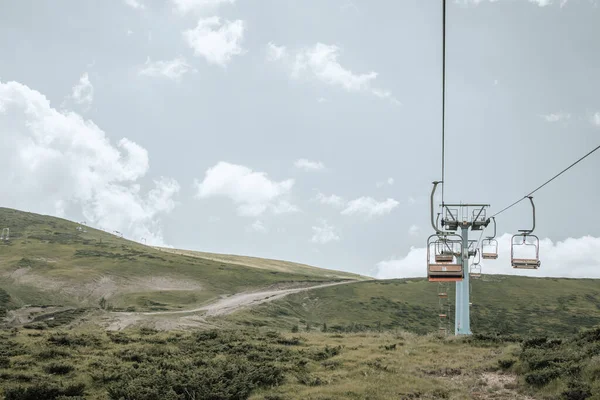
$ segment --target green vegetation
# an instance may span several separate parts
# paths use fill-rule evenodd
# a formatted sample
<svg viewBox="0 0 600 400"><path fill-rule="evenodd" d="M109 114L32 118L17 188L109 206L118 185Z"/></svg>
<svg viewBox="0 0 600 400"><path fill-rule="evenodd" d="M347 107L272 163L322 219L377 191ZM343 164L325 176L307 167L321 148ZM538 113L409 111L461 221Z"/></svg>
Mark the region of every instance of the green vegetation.
<svg viewBox="0 0 600 400"><path fill-rule="evenodd" d="M11 400L38 399L134 399L138 400L247 399L416 399L527 399L531 398L577 400L600 398L600 327L562 339L518 335L476 334L472 336L440 338L433 335L418 335L401 331L348 333L307 332L289 333L252 328L232 330L178 331L162 332L147 328L116 332L76 330L56 330L40 331L25 329L0 332L0 394Z"/></svg>
<svg viewBox="0 0 600 400"><path fill-rule="evenodd" d="M328 334L315 332L311 333L289 334L252 329L240 331L160 332L148 329L114 333L77 331L54 331L40 332L27 329L0 334L0 367L1 387L6 399L42 399L74 398L105 399L213 399L366 398L380 399L393 398L468 398L473 390L486 390L486 382L480 378L484 372L497 370L497 360L510 355L498 346L480 346L459 340L447 340L405 333ZM465 349L469 345L469 354L458 357Z"/></svg>
<svg viewBox="0 0 600 400"><path fill-rule="evenodd" d="M550 338L545 336L531 338L523 342L522 349L515 363L504 367L524 376L524 381L548 398L561 398L575 400L590 398L600 398L600 327L584 331L574 336L563 339Z"/></svg>
<svg viewBox="0 0 600 400"><path fill-rule="evenodd" d="M0 208L0 227L10 227L10 241L0 241L0 314L5 315L7 309L12 309L25 305L56 305L80 308L102 308L108 310L150 311L173 310L201 305L222 296L275 285L296 286L350 279L366 279L357 275L276 261L277 267L269 267L274 260L264 260L266 268L257 268L261 259L253 259L253 267L237 262L219 261L164 251L121 238L111 234L62 219L4 208Z"/></svg>
<svg viewBox="0 0 600 400"><path fill-rule="evenodd" d="M375 281L360 276L274 260L152 248L86 227L85 233L70 221L0 208L0 225L11 228L11 239L0 243L0 318L14 319L16 328L0 331L0 392L7 400L48 399L190 400L195 399L385 399L389 398L498 399L538 398L575 400L600 398L600 289L598 280L487 276L472 282L472 327L476 335L460 338L439 338L430 333L437 330L437 286L422 279ZM298 287L343 280L351 283L299 292L225 316L202 317L198 326L216 326L219 330L159 331L149 328L112 332L97 329L98 320L110 314L117 329L142 315L108 311L156 311L192 309L223 296L256 289ZM196 315L170 313L160 321L163 327L184 326ZM182 325L167 323L169 318L182 318Z"/></svg>
<svg viewBox="0 0 600 400"><path fill-rule="evenodd" d="M307 322L315 326L326 324L330 332L354 332L364 330L378 330L401 329L419 333L428 333L436 330L438 326L438 310L437 285L429 283L424 279L403 279L397 280L359 282L317 289L305 292L289 295L284 298L233 314L227 318L232 322L249 326L271 326L287 330L296 325L304 326ZM600 324L600 281L589 279L557 279L491 275L472 281L471 309L472 331L477 332L496 332L504 334L516 333L521 334L551 333L557 335L563 335ZM451 285L450 299L453 299L453 289Z"/></svg>

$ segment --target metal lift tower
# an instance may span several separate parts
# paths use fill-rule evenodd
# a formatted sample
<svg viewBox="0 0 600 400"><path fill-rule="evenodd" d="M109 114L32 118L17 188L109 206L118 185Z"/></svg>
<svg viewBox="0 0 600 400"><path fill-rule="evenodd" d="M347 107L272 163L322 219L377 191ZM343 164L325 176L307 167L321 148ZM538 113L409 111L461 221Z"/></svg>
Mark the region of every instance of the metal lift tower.
<svg viewBox="0 0 600 400"><path fill-rule="evenodd" d="M456 281L455 304L455 335L468 335L472 334L470 327L470 291L469 258L475 256L477 251L477 241L473 240L469 240L469 230L474 231L481 231L488 225L490 221L486 216L486 209L490 204L461 204L441 203L442 211L441 227L438 227L433 218L433 199L437 184L442 182L433 182L434 185L431 196L431 222L438 236L451 235L456 236L456 232L460 228L460 236L462 240L459 247L460 251L456 256L457 260L462 266L462 276L455 278L449 278L445 281Z"/></svg>

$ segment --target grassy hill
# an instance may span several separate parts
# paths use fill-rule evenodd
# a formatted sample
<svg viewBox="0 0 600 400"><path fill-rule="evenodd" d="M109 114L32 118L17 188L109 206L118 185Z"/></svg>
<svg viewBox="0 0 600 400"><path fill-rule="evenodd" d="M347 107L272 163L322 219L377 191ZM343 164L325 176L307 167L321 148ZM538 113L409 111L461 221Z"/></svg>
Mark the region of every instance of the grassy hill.
<svg viewBox="0 0 600 400"><path fill-rule="evenodd" d="M177 254L236 265L261 269L271 271L275 271L287 273L302 273L308 275L327 278L332 280L339 279L372 280L373 278L355 274L317 267L287 261L268 259L246 256L212 253L188 250L166 248L162 247L153 247L156 249L166 252Z"/></svg>
<svg viewBox="0 0 600 400"><path fill-rule="evenodd" d="M402 329L423 333L435 331L438 326L438 311L437 284L430 283L423 279L401 279L397 280L357 282L345 285L323 288L290 295L282 299L231 315L227 318L233 322L245 325L260 326L266 325L289 329L296 325L303 327L308 323L314 327L320 327L324 324L332 331L359 331L365 329ZM592 327L600 322L600 280L586 279L563 279L492 275L472 281L471 298L471 323L473 332L530 333L567 334L584 327ZM451 301L450 318L453 322L453 302ZM450 299L455 298L451 284Z"/></svg>
<svg viewBox="0 0 600 400"><path fill-rule="evenodd" d="M222 296L274 285L302 285L349 279L368 279L357 275L282 262L265 261L265 266L260 269L261 259L252 259L253 266L248 266L232 257L225 259L211 259L164 251L121 238L101 230L85 227L85 232L78 230L77 223L58 218L4 208L0 208L0 227L10 227L10 241L0 241L0 308L13 308L27 304L96 307L102 301L105 307L134 310L163 310L193 307Z"/></svg>
<svg viewBox="0 0 600 400"><path fill-rule="evenodd" d="M269 287L295 287L352 279L352 283L291 294L283 298L211 320L214 325L241 325L278 327L288 330L297 325L319 328L326 324L329 330L346 331L401 329L422 333L436 331L438 326L438 309L437 286L422 279L407 279L379 281L357 275L281 261L256 258L148 247L87 226L85 232L77 230L78 224L62 219L8 209L0 208L0 227L11 227L11 240L0 242L0 309L14 309L24 305L54 305L96 310L100 307L117 311L155 311L192 309L228 295ZM512 276L485 276L472 282L472 328L474 332L530 333L537 332L567 333L600 324L600 280L536 278Z"/></svg>

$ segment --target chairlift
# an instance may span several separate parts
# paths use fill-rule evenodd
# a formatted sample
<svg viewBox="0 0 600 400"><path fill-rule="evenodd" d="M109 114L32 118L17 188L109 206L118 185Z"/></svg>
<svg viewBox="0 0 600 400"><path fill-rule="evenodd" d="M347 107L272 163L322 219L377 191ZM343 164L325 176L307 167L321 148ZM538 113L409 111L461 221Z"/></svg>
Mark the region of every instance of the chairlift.
<svg viewBox="0 0 600 400"><path fill-rule="evenodd" d="M470 272L469 273L471 278L475 279L479 279L481 276L481 265L479 264L475 265L474 263L470 268Z"/></svg>
<svg viewBox="0 0 600 400"><path fill-rule="evenodd" d="M494 234L486 238L482 241L481 248L481 255L483 259L498 259L498 243L495 238L496 234L496 226L495 217L490 217L493 221L494 225Z"/></svg>
<svg viewBox="0 0 600 400"><path fill-rule="evenodd" d="M477 250L476 251L476 258L471 265L469 271L469 275L471 278L478 279L481 277L481 264L480 266L481 258L480 254L479 249Z"/></svg>
<svg viewBox="0 0 600 400"><path fill-rule="evenodd" d="M445 238L441 238L435 242L436 249L435 254L435 259L436 263L451 263L453 260L455 255L453 249L454 243L444 239Z"/></svg>
<svg viewBox="0 0 600 400"><path fill-rule="evenodd" d="M429 237L427 241L427 254L428 280L431 282L451 282L462 281L464 276L463 267L460 258L462 251L462 240L460 236L455 234L434 234ZM445 242L451 245L453 250L451 254L452 258L449 262L439 262L439 256L442 256L439 242ZM434 260L432 263L431 256L432 252L434 255ZM447 260L447 254L444 254L446 257Z"/></svg>
<svg viewBox="0 0 600 400"><path fill-rule="evenodd" d="M539 256L539 238L531 233L535 230L535 206L532 199L532 195L528 197L532 206L533 226L530 230L519 230L520 233L513 235L511 239L511 263L513 268L518 269L536 269L540 267L541 263ZM534 255L526 258L521 256L515 256L515 250L522 254L528 249L531 249ZM532 239L528 243L527 238Z"/></svg>

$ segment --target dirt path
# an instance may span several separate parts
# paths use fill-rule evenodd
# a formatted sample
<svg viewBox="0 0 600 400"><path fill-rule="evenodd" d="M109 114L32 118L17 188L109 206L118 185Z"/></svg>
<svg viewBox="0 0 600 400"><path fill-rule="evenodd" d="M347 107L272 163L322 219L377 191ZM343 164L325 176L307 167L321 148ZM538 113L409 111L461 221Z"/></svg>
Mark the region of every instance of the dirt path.
<svg viewBox="0 0 600 400"><path fill-rule="evenodd" d="M311 286L265 290L260 291L240 293L223 298L204 306L192 309L169 311L145 312L110 312L104 320L108 330L120 330L132 325L149 325L162 330L190 327L208 326L212 325L204 317L226 315L244 308L255 306L263 303L273 301L294 293L332 286L352 283L359 281L349 280L340 282L333 282Z"/></svg>
<svg viewBox="0 0 600 400"><path fill-rule="evenodd" d="M152 315L163 315L182 314L204 312L204 316L213 316L226 315L234 312L240 309L276 300L281 298L287 295L304 291L332 286L351 283L355 281L343 281L299 288L281 289L253 292L240 293L219 300L215 302L198 308L186 310L147 312L133 313L131 314Z"/></svg>

